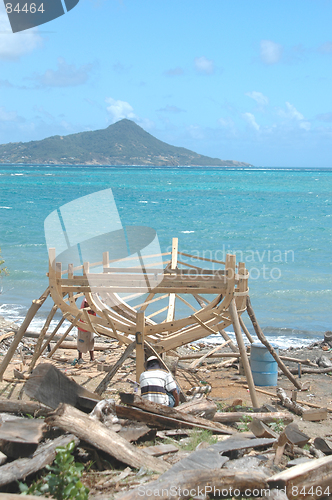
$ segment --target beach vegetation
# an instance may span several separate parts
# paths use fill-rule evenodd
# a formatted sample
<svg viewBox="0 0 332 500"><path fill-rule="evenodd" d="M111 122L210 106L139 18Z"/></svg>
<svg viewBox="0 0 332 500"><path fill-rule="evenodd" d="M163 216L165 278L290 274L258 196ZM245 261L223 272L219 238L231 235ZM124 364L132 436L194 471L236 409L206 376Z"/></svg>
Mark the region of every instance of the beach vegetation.
<svg viewBox="0 0 332 500"><path fill-rule="evenodd" d="M191 451L195 450L198 445L202 442L206 442L210 445L217 443L218 440L216 436L213 435L211 431L207 430L202 430L194 429L190 436L190 438L181 448L187 451Z"/></svg>
<svg viewBox="0 0 332 500"><path fill-rule="evenodd" d="M237 423L237 427L240 432L246 432L250 430L248 426L248 425L253 419L253 417L245 415L242 418L241 416L240 422Z"/></svg>
<svg viewBox="0 0 332 500"><path fill-rule="evenodd" d="M59 447L56 449L57 453L53 465L46 465L48 472L46 475L34 482L29 487L24 483L19 483L21 494L25 495L46 496L50 495L57 500L88 500L89 493L89 489L83 485L80 479L84 468L83 464L75 462L72 453L75 448L75 443L72 441L64 447Z"/></svg>

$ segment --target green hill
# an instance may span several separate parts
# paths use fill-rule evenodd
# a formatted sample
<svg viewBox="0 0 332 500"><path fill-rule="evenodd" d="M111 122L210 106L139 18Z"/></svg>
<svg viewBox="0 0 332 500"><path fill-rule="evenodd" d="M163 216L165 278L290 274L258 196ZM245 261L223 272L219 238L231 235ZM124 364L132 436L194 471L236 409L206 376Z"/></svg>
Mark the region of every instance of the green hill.
<svg viewBox="0 0 332 500"><path fill-rule="evenodd" d="M148 133L135 123L126 118L111 125L105 129L62 136L54 136L38 141L33 141L25 143L11 143L0 145L0 163L78 164L115 165L145 165L168 166L188 165L197 166L248 166L248 164L234 161L226 161L201 155L184 148L172 146L157 139Z"/></svg>

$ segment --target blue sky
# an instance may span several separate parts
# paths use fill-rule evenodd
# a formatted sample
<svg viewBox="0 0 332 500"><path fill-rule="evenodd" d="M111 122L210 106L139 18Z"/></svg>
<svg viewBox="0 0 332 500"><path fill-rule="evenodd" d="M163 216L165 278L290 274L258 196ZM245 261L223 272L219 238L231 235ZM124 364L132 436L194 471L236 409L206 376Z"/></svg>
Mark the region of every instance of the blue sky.
<svg viewBox="0 0 332 500"><path fill-rule="evenodd" d="M332 23L332 1L326 0L80 0L79 4L65 15L40 27L15 34L11 32L4 6L0 4L0 143L36 140L56 134L61 135L104 128L122 118L131 119L158 138L173 145L185 147L209 156L248 162L258 166L311 167L332 167L332 161Z"/></svg>

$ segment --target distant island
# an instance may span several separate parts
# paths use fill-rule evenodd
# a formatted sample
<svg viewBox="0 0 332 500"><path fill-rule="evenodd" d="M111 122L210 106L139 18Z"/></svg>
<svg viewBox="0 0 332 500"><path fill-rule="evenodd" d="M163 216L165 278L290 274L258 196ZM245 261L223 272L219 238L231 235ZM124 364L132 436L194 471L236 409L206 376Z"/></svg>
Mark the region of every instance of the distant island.
<svg viewBox="0 0 332 500"><path fill-rule="evenodd" d="M175 166L251 166L250 164L231 160L223 160L198 154L185 148L172 146L155 138L134 122L127 119L123 119L102 130L84 132L63 136L57 135L38 141L11 143L0 145L0 163L16 163L59 164L108 165Z"/></svg>

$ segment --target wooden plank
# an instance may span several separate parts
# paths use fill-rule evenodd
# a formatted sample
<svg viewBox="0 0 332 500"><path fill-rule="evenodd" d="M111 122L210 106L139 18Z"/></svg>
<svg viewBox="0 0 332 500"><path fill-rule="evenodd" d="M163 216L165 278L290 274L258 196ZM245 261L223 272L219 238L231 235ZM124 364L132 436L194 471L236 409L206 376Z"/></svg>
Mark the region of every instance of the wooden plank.
<svg viewBox="0 0 332 500"><path fill-rule="evenodd" d="M270 488L285 489L287 496L290 500L299 500L306 499L316 500L323 497L331 495L332 455L318 459L309 461L308 463L298 465L277 474L267 479ZM324 493L328 487L329 489L329 494Z"/></svg>
<svg viewBox="0 0 332 500"><path fill-rule="evenodd" d="M315 421L326 420L327 418L327 408L320 408L322 409L318 409L304 410L302 413L302 419L305 421Z"/></svg>
<svg viewBox="0 0 332 500"><path fill-rule="evenodd" d="M43 434L46 429L45 422L35 419L28 419L19 417L14 420L8 420L2 423L0 427L0 440L5 440L13 442L24 443L39 443L43 436Z"/></svg>
<svg viewBox="0 0 332 500"><path fill-rule="evenodd" d="M77 446L79 440L72 434L68 435L59 437L52 441L39 446L32 456L33 457L19 459L4 465L0 467L0 487L1 487L16 481L22 480L42 469L47 465L49 465L54 461L56 454L56 448L62 446L66 446L69 442L74 441Z"/></svg>
<svg viewBox="0 0 332 500"><path fill-rule="evenodd" d="M253 419L248 425L249 428L257 438L278 438L278 436L277 432L275 432L263 422L255 417Z"/></svg>
<svg viewBox="0 0 332 500"><path fill-rule="evenodd" d="M142 450L149 455L157 457L167 454L171 453L175 453L179 451L178 447L172 444L161 444L159 445L151 446L142 448L144 449Z"/></svg>
<svg viewBox="0 0 332 500"><path fill-rule="evenodd" d="M210 428L225 434L234 434L234 431L219 423L208 421L205 419L183 413L177 409L154 403L135 394L120 393L120 398L123 403L160 416L169 417L184 422L187 424L208 426Z"/></svg>
<svg viewBox="0 0 332 500"><path fill-rule="evenodd" d="M191 423L187 421L181 420L174 418L153 413L132 407L116 405L116 413L119 418L129 419L145 423L153 428L156 428L161 430L168 429L201 429L210 431L217 434L232 434L236 432L231 430L227 432L216 430L215 426L210 426L210 421L206 420L204 424Z"/></svg>
<svg viewBox="0 0 332 500"><path fill-rule="evenodd" d="M133 445L98 421L93 419L77 409L65 404L60 404L55 413L48 417L46 421L48 425L60 427L61 429L74 434L81 439L116 458L118 460L130 466L138 469L143 466L151 470L160 472L164 472L170 467L167 463L154 457L150 457L141 450Z"/></svg>
<svg viewBox="0 0 332 500"><path fill-rule="evenodd" d="M24 391L28 396L54 409L56 409L60 403L67 403L73 406L79 406L78 396L81 396L94 399L101 399L98 395L89 391L75 382L71 380L64 374L50 363L42 363L37 366L25 384Z"/></svg>

